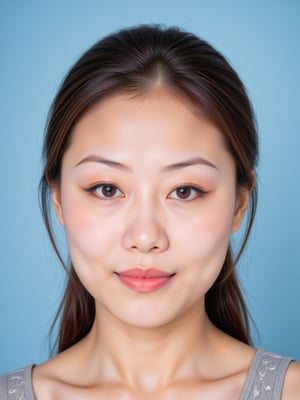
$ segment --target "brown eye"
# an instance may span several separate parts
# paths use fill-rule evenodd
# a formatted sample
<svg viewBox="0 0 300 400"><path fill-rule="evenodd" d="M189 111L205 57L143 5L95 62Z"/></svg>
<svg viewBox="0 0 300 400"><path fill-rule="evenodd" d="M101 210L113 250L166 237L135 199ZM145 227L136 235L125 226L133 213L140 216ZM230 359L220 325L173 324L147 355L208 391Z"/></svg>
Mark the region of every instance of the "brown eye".
<svg viewBox="0 0 300 400"><path fill-rule="evenodd" d="M112 184L98 184L88 189L88 191L97 197L104 200L118 198L123 196L122 192L118 188L118 187Z"/></svg>
<svg viewBox="0 0 300 400"><path fill-rule="evenodd" d="M190 197L192 190L190 187L179 187L181 188L177 188L175 192L176 192L177 197L181 199L186 199Z"/></svg>
<svg viewBox="0 0 300 400"><path fill-rule="evenodd" d="M182 186L177 188L171 192L171 194L167 197L174 199L184 201L190 201L195 199L199 197L203 197L203 196L208 193L204 191L199 188L191 186L185 185L187 186Z"/></svg>
<svg viewBox="0 0 300 400"><path fill-rule="evenodd" d="M98 194L99 188L100 190L100 194L104 196L105 197L114 197L117 191L117 188L115 186L111 185L102 185L100 189L99 187L96 191Z"/></svg>

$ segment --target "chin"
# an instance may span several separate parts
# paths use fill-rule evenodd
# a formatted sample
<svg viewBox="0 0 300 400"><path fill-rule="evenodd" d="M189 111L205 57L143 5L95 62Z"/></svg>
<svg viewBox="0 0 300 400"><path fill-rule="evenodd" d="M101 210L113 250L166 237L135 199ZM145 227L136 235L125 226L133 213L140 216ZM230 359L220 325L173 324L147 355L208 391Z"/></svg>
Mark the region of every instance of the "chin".
<svg viewBox="0 0 300 400"><path fill-rule="evenodd" d="M144 317L143 319L137 318L132 317L132 318L125 319L123 318L122 322L128 326L131 326L132 328L148 330L152 330L161 328L168 325L169 324L173 321L173 318L160 318L156 317L150 318Z"/></svg>
<svg viewBox="0 0 300 400"><path fill-rule="evenodd" d="M177 317L175 309L170 307L164 307L153 304L149 304L145 304L145 302L140 302L141 304L137 304L126 307L121 307L116 310L106 308L110 315L114 319L118 321L123 325L125 325L141 329L150 329L159 328L163 326L167 325L173 321ZM103 311L98 311L101 313Z"/></svg>
<svg viewBox="0 0 300 400"><path fill-rule="evenodd" d="M177 322L182 323L183 320L188 314L196 312L200 317L199 302L188 304L177 304L173 301L172 303L164 304L161 302L143 301L137 301L133 304L123 305L123 307L116 310L109 309L112 316L125 325L141 329L150 329L161 328Z"/></svg>

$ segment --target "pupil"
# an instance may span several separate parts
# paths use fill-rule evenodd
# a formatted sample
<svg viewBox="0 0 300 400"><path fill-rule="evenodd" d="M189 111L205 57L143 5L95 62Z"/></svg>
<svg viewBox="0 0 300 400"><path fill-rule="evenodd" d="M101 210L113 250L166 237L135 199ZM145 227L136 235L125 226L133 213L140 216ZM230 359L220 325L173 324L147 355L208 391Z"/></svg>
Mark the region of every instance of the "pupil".
<svg viewBox="0 0 300 400"><path fill-rule="evenodd" d="M103 193L106 197L110 197L114 196L116 192L116 188L114 186L110 186L108 185L103 187Z"/></svg>
<svg viewBox="0 0 300 400"><path fill-rule="evenodd" d="M182 187L177 189L177 196L180 198L185 199L189 197L190 195L190 188L184 187Z"/></svg>

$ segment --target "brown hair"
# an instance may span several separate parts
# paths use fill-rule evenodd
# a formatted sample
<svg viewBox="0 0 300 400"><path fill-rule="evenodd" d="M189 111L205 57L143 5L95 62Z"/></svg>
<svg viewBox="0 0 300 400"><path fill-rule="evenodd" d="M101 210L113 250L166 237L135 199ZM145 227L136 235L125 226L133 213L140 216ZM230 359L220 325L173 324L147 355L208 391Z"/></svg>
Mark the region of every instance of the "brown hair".
<svg viewBox="0 0 300 400"><path fill-rule="evenodd" d="M73 127L82 115L94 104L104 97L116 92L125 92L137 95L145 94L158 81L165 87L179 92L195 104L222 132L236 164L237 185L249 187L253 184L253 172L257 159L258 152L257 137L253 112L245 89L238 76L222 55L206 42L192 34L173 27L165 28L148 24L119 31L106 37L97 43L80 58L66 76L54 100L49 117L43 152L45 160L45 166L40 185L40 196L42 212L51 241L60 260L64 264L53 235L50 218L50 183L59 182L62 159L70 141ZM255 214L257 199L257 193L255 185L251 192L247 226L244 241L234 261L229 247L221 273L206 295L205 303L208 316L215 325L225 332L246 343L250 343L248 312L235 274L234 267L242 252L248 238ZM58 340L58 352L63 351L83 338L91 329L95 315L95 307L94 300L81 283L76 274L71 262L69 268L65 267L69 276L65 293L55 321L61 318Z"/></svg>

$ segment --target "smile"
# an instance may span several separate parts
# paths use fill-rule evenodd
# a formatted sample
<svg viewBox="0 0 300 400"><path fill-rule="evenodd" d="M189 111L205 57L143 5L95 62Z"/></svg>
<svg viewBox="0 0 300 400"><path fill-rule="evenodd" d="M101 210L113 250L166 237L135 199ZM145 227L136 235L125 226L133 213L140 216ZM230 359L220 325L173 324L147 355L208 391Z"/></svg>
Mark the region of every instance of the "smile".
<svg viewBox="0 0 300 400"><path fill-rule="evenodd" d="M130 289L138 292L145 293L149 293L158 290L163 287L171 280L175 273L170 274L163 271L152 268L146 269L138 268L134 268L116 274L122 283Z"/></svg>

